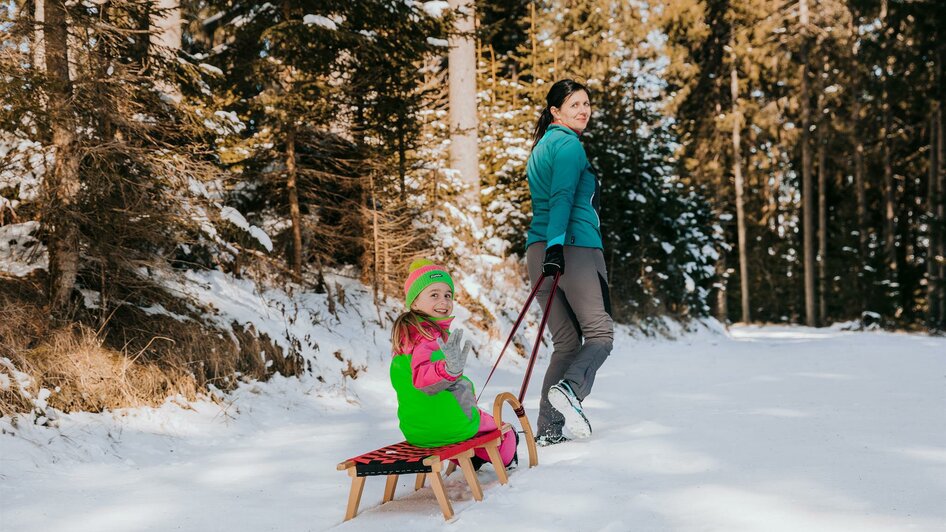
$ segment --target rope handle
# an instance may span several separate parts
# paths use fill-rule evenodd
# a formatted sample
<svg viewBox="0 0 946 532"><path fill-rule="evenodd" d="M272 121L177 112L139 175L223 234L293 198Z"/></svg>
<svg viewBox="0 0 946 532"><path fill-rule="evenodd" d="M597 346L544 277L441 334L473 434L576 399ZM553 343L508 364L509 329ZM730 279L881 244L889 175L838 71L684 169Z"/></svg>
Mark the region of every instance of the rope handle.
<svg viewBox="0 0 946 532"><path fill-rule="evenodd" d="M542 336L549 317L551 305L555 295L560 278L561 272L556 272L551 289L539 327L537 336L522 385L518 399L520 404L524 402L526 392L537 357L537 355Z"/></svg>
<svg viewBox="0 0 946 532"><path fill-rule="evenodd" d="M539 280L528 297L515 323L512 328L508 337L482 388L476 398L477 403L478 402L497 368L506 350L512 341L517 330L523 320L528 309L545 279L544 275Z"/></svg>

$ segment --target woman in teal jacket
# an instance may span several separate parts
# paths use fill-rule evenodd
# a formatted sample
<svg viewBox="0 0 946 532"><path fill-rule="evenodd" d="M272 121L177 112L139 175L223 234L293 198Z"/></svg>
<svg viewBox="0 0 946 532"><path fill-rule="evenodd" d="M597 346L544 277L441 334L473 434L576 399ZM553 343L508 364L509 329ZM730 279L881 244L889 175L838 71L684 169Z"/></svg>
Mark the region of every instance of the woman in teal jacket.
<svg viewBox="0 0 946 532"><path fill-rule="evenodd" d="M535 128L533 148L527 164L527 173L531 196L533 216L527 238L527 263L533 287L542 276L562 275L547 320L555 348L543 382L536 438L539 445L549 445L565 441L563 426L577 439L591 436L591 426L580 404L591 391L597 371L610 353L613 345L613 324L610 314L609 292L598 213L600 186L579 139L591 116L590 93L586 87L572 80L560 80L551 87L546 98L546 106ZM537 301L546 302L552 282L545 282L538 294Z"/></svg>

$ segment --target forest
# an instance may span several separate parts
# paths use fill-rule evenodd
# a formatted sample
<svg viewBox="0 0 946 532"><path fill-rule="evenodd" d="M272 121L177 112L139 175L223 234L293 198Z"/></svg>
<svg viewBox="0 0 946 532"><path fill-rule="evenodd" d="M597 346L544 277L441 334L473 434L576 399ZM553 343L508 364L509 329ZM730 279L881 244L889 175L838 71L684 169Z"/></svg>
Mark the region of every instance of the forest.
<svg viewBox="0 0 946 532"><path fill-rule="evenodd" d="M49 387L74 383L75 397L59 394L62 406L95 410L233 383L232 375L298 374L306 369L301 346L282 347L261 332L214 322L206 305L175 287L192 272L213 271L284 291L324 293L330 313L347 298L334 276L359 279L379 304L400 292L407 263L423 255L444 261L480 285L525 292L524 243L531 210L525 165L548 87L558 79L576 78L591 89L592 121L581 140L602 183L602 229L615 319L650 331L664 320L831 325L941 332L946 329L946 146L943 121L946 12L933 0L665 0L660 2L604 0L341 0L249 2L234 0L10 0L0 6L0 358ZM122 393L94 401L64 362L77 347L100 353L103 366L134 369ZM463 302L486 328L503 303L469 292ZM0 386L0 414L29 407L9 386Z"/></svg>

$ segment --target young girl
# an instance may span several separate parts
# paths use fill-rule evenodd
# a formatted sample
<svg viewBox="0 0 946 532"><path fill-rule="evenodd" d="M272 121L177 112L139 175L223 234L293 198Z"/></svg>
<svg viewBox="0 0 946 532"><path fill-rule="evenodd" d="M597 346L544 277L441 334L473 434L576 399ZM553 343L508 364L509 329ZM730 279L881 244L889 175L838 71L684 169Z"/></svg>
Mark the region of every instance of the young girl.
<svg viewBox="0 0 946 532"><path fill-rule="evenodd" d="M450 275L441 267L428 260L421 259L412 263L405 285L406 306L409 310L396 319L392 334L393 357L390 370L391 382L397 394L400 428L409 444L425 447L436 447L459 442L470 438L479 433L495 430L497 426L493 417L476 406L474 388L471 380L462 373L471 346L469 340L461 347L463 331L449 332L452 320L454 286ZM505 434L500 445L500 455L507 468L515 459L517 438L514 431ZM478 466L490 459L484 449L477 449L474 464Z"/></svg>

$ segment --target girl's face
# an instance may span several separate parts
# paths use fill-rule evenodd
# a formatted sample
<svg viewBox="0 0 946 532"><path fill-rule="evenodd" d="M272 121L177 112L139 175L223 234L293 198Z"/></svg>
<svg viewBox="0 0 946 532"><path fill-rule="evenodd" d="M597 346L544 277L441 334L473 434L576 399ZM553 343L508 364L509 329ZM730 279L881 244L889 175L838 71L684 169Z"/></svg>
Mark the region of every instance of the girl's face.
<svg viewBox="0 0 946 532"><path fill-rule="evenodd" d="M454 305L453 298L453 294L450 288L446 283L438 282L428 286L416 297L411 306L411 310L418 311L432 317L446 317L451 315Z"/></svg>
<svg viewBox="0 0 946 532"><path fill-rule="evenodd" d="M583 90L579 90L566 97L561 107L551 107L550 110L556 122L566 126L576 131L581 132L585 130L590 119L591 111L590 101L587 93Z"/></svg>

